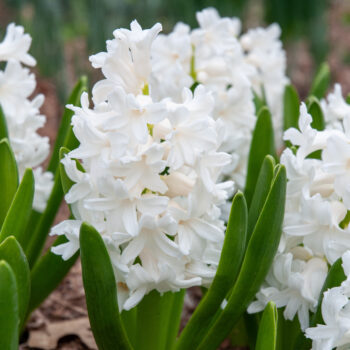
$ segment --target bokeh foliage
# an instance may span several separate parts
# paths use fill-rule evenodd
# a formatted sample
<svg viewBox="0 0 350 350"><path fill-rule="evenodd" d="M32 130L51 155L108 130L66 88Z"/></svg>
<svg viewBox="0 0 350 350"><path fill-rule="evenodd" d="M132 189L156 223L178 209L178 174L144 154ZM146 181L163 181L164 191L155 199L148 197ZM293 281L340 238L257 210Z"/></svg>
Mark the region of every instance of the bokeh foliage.
<svg viewBox="0 0 350 350"><path fill-rule="evenodd" d="M61 89L63 98L65 89L64 52L64 42L74 39L86 40L88 54L94 53L104 49L106 39L111 37L114 29L120 27L127 27L132 20L137 18L142 26L149 27L159 20L162 24L165 32L170 31L176 22L182 21L196 27L195 12L209 6L216 7L222 16L238 16L244 20L248 14L253 12L255 16L261 16L256 22L267 23L277 22L282 26L283 40L293 40L300 37L306 37L310 42L311 50L317 64L325 59L327 53L326 24L326 11L329 0L183 0L30 0L0 0L5 2L6 6L13 10L14 20L26 26L26 30L33 36L32 54L38 59L39 68L42 75L55 77ZM5 30L2 24L0 30Z"/></svg>

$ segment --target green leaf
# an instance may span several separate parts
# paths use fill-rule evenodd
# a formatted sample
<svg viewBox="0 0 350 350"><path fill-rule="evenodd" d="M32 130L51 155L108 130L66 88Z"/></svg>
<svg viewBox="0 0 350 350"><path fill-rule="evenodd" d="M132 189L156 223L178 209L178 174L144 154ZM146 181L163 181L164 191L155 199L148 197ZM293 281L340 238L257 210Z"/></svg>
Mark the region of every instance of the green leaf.
<svg viewBox="0 0 350 350"><path fill-rule="evenodd" d="M311 127L320 131L323 131L325 128L325 122L323 113L319 102L317 98L313 96L312 95L309 99L308 104L308 111L310 115L311 115L313 120L312 119Z"/></svg>
<svg viewBox="0 0 350 350"><path fill-rule="evenodd" d="M47 170L55 173L58 165L59 159L59 151L62 146L66 146L72 149L76 148L79 143L75 138L74 134L70 132L71 128L71 119L74 113L74 112L66 107L63 114L59 129L55 143L50 161ZM77 83L74 88L68 100L67 105L80 106L80 98L82 93L87 90L87 80L86 76L82 76Z"/></svg>
<svg viewBox="0 0 350 350"><path fill-rule="evenodd" d="M4 261L0 261L0 335L0 349L9 350L17 350L19 341L19 333L18 329L19 325L18 304L17 288L16 283L15 275L8 263Z"/></svg>
<svg viewBox="0 0 350 350"><path fill-rule="evenodd" d="M346 98L346 103L349 104L350 104L350 93L349 93Z"/></svg>
<svg viewBox="0 0 350 350"><path fill-rule="evenodd" d="M117 301L117 292L115 276L107 250L100 234L90 225L83 223L80 232L80 245L83 281L89 318L92 331L99 349L102 350L109 350L116 349L120 350L132 348L128 339L121 321Z"/></svg>
<svg viewBox="0 0 350 350"><path fill-rule="evenodd" d="M60 174L57 170L55 175L54 180L53 188L47 202L47 205L43 213L42 213L34 231L31 236L27 246L23 246L26 253L30 267L32 268L39 257L44 246L46 238L54 221L56 215L61 203L63 196L63 192L61 184Z"/></svg>
<svg viewBox="0 0 350 350"><path fill-rule="evenodd" d="M256 345L255 350L276 350L277 328L277 311L276 306L273 302L269 302L266 306L262 316L262 318L259 326L257 342Z"/></svg>
<svg viewBox="0 0 350 350"><path fill-rule="evenodd" d="M21 243L27 225L31 214L34 195L34 177L32 169L27 169L24 174L5 219L0 232L0 243L9 236L12 235Z"/></svg>
<svg viewBox="0 0 350 350"><path fill-rule="evenodd" d="M219 309L223 300L236 280L244 254L246 241L247 223L247 209L245 199L242 193L238 192L233 199L230 216L228 223L223 247L218 267L213 281L208 291L197 307L195 311L182 333L177 343L176 349L183 350L195 349L200 343L207 332L214 316Z"/></svg>
<svg viewBox="0 0 350 350"><path fill-rule="evenodd" d="M281 234L284 214L285 197L286 189L286 172L283 166L277 165L276 175L272 184L271 189L260 215L248 245L238 277L226 306L207 334L198 348L198 350L213 350L218 347L232 329L246 309L258 291L268 272L272 263L277 250Z"/></svg>
<svg viewBox="0 0 350 350"><path fill-rule="evenodd" d="M260 170L254 193L249 211L248 218L247 240L248 242L254 229L256 223L263 207L270 189L274 174L275 161L273 157L269 155L267 155L264 160Z"/></svg>
<svg viewBox="0 0 350 350"><path fill-rule="evenodd" d="M340 257L331 267L329 271L320 293L317 307L316 311L311 318L310 323L310 327L316 327L317 324L325 324L322 316L322 303L325 291L332 288L340 286L342 282L346 279L342 265L342 260ZM312 344L310 339L306 338L302 332L300 332L299 336L296 343L294 347L295 350L306 350L310 349Z"/></svg>
<svg viewBox="0 0 350 350"><path fill-rule="evenodd" d="M25 252L26 252L29 243L32 237L34 232L37 225L40 220L42 213L40 213L33 209L31 212L31 214L24 233L23 234L21 238L21 245Z"/></svg>
<svg viewBox="0 0 350 350"><path fill-rule="evenodd" d="M0 143L0 182L1 186L0 199L0 227L1 227L6 216L9 208L12 202L14 196L17 190L18 184L18 173L17 166L15 158L7 139L3 139Z"/></svg>
<svg viewBox="0 0 350 350"><path fill-rule="evenodd" d="M0 141L6 138L8 139L8 132L6 118L3 112L1 105L0 106Z"/></svg>
<svg viewBox="0 0 350 350"><path fill-rule="evenodd" d="M254 193L256 184L258 177L259 172L265 157L268 154L276 158L276 155L274 143L274 132L270 113L266 106L260 110L252 138L249 155L248 162L247 174L245 192L245 197L249 208Z"/></svg>
<svg viewBox="0 0 350 350"><path fill-rule="evenodd" d="M62 257L52 253L50 248L38 261L35 265L31 273L31 296L28 309L28 314L40 305L46 298L60 283L78 258L79 254L78 252L72 257L66 261L62 259ZM65 236L59 236L52 246L62 245L68 241Z"/></svg>
<svg viewBox="0 0 350 350"><path fill-rule="evenodd" d="M287 85L285 88L284 95L284 122L283 129L286 130L293 127L298 129L299 110L300 106L300 102L299 98L298 93L295 88L291 85Z"/></svg>
<svg viewBox="0 0 350 350"><path fill-rule="evenodd" d="M18 307L19 317L21 321L21 325L24 323L26 315L30 294L30 275L29 266L27 260L23 251L20 245L14 237L10 236L3 241L0 245L0 260L5 260L11 267L13 271L15 276L18 296Z"/></svg>
<svg viewBox="0 0 350 350"><path fill-rule="evenodd" d="M312 83L311 89L309 94L310 96L312 95L318 98L318 99L322 99L325 95L330 83L330 71L329 66L325 61L319 68Z"/></svg>

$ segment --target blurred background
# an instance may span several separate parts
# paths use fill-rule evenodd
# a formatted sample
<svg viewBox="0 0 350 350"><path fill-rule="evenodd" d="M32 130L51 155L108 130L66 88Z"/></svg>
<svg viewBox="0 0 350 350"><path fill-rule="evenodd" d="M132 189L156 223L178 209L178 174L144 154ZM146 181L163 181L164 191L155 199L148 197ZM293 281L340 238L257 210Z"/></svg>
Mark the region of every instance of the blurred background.
<svg viewBox="0 0 350 350"><path fill-rule="evenodd" d="M46 99L42 111L47 117L48 121L42 133L48 135L52 143L55 136L64 104L72 88L80 75L87 75L91 86L96 80L101 79L99 71L92 69L88 59L89 55L105 50L106 40L112 37L113 30L122 27L129 27L129 23L136 18L145 29L157 22L161 22L165 33L169 32L178 21L182 21L194 27L198 26L195 16L195 12L210 6L216 7L222 16L237 16L242 20L243 32L248 29L276 22L281 26L283 45L287 52L288 74L302 98L306 97L315 71L324 60L329 63L332 75L332 83L339 82L343 85L343 94L350 93L350 0L169 0L165 1L159 0L0 0L0 39L1 41L8 23L15 22L24 26L26 31L32 35L33 40L30 52L38 61L36 69L38 83L37 92L44 93Z"/></svg>
<svg viewBox="0 0 350 350"><path fill-rule="evenodd" d="M331 69L335 80L345 80L344 84L350 84L350 0L169 0L165 1L157 0L0 0L0 38L2 36L7 24L14 21L23 25L33 38L31 53L37 58L40 76L51 78L55 85L60 101L64 99L78 76L83 73L91 72L88 60L88 55L104 50L106 39L110 38L114 29L120 27L127 27L135 17L143 27L149 27L158 21L162 23L164 32L169 32L177 21L182 21L189 24L193 27L197 26L195 12L209 6L216 7L222 16L236 16L242 18L243 30L255 26L278 22L282 28L283 41L288 53L288 72L302 95L307 89L314 71L320 63L327 60L331 65Z"/></svg>

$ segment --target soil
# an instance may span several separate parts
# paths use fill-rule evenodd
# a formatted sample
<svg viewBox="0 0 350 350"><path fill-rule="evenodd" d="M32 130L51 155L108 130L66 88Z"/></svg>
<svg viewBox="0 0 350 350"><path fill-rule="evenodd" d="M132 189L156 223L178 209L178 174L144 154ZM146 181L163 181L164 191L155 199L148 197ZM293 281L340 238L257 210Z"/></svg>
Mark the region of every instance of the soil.
<svg viewBox="0 0 350 350"><path fill-rule="evenodd" d="M96 349L89 327L81 274L81 267L79 259L61 284L32 315L29 321L20 346L20 350L67 350ZM332 2L328 17L330 46L329 60L333 80L341 83L343 87L343 94L350 93L350 23L350 19L345 19L344 14L350 15L350 1L342 0L336 0ZM306 95L311 82L311 73L314 68L305 42L300 42L290 49L289 62L293 60L292 68L290 73L292 82L297 86L301 96ZM48 79L39 79L37 91L45 95L45 103L41 112L47 116L46 126L40 131L42 135L48 136L52 146L59 124L62 108L58 100L55 85ZM199 288L190 288L186 296L182 320L182 327L184 326L201 298L201 292ZM68 62L73 61L74 49L85 52L85 48L76 42L66 48L65 56ZM6 23L10 15L0 1L0 23ZM68 208L63 204L55 222L59 222L68 217ZM233 348L227 339L222 345L220 349L233 350L241 350L245 348ZM71 67L68 72L71 87L77 74ZM47 248L53 240L52 236L47 243Z"/></svg>

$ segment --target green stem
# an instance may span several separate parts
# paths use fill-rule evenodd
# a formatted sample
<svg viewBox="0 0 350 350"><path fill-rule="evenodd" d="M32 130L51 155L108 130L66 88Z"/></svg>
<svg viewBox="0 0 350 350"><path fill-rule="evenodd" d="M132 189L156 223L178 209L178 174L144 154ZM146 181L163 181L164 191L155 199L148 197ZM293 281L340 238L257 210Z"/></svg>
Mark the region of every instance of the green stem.
<svg viewBox="0 0 350 350"><path fill-rule="evenodd" d="M186 291L187 290L183 289L173 295L173 302L171 308L169 319L167 339L166 345L165 349L170 350L172 350L175 344L175 343L179 330L181 318L183 307L184 299Z"/></svg>
<svg viewBox="0 0 350 350"><path fill-rule="evenodd" d="M137 318L137 309L135 306L134 308L128 311L124 310L122 311L121 316L122 321L125 329L130 340L134 348L136 346L137 332L136 334Z"/></svg>
<svg viewBox="0 0 350 350"><path fill-rule="evenodd" d="M160 349L167 349L166 345L168 341L170 322L171 324L172 308L174 303L174 299L175 295L173 292L167 292L160 298L162 298L161 303L162 304L161 309L161 323L158 328L158 331L160 339L159 341L160 343Z"/></svg>
<svg viewBox="0 0 350 350"><path fill-rule="evenodd" d="M166 335L162 335L167 329L166 315L168 312L167 308L169 308L169 296L167 292L163 297L155 290L146 295L137 307L137 333L136 350L164 350L164 347Z"/></svg>

